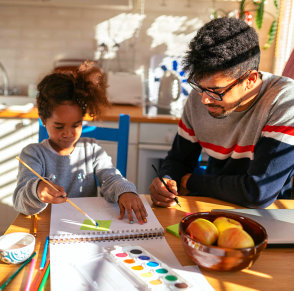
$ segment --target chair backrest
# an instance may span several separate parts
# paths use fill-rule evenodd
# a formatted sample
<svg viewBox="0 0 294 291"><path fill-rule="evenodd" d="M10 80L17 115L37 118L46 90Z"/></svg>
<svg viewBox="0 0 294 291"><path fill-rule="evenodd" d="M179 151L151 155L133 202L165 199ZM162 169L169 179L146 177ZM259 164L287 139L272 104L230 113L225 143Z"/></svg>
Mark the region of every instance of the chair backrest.
<svg viewBox="0 0 294 291"><path fill-rule="evenodd" d="M94 138L98 140L117 142L117 154L116 167L121 173L125 178L126 176L127 167L128 147L129 132L130 120L130 116L125 114L120 114L119 119L119 128L110 128L93 126L83 125L82 133L81 137L87 137ZM43 140L48 138L48 134L46 129L43 125L41 119L39 119L39 143Z"/></svg>

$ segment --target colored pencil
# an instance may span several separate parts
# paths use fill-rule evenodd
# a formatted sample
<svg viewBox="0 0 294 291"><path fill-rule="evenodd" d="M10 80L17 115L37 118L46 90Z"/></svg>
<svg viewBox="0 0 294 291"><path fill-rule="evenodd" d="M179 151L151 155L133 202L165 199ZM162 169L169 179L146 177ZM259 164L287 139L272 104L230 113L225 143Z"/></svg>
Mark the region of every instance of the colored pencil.
<svg viewBox="0 0 294 291"><path fill-rule="evenodd" d="M172 193L172 192L169 188L167 184L166 184L164 180L160 175L158 171L154 165L152 163L152 166L157 176L161 181L164 185L168 191ZM181 207L180 203L179 202L177 197L174 198L174 199L177 204Z"/></svg>
<svg viewBox="0 0 294 291"><path fill-rule="evenodd" d="M40 269L42 270L44 267L46 262L47 254L48 247L49 241L49 236L47 236L46 239L44 248L41 262Z"/></svg>
<svg viewBox="0 0 294 291"><path fill-rule="evenodd" d="M59 192L59 190L53 185L48 181L41 176L36 172L28 165L17 156L16 157L17 161L18 160L25 166L30 170L38 177L44 182L48 185L54 189ZM80 212L84 215L97 227L98 227L98 223L93 219L84 211L80 208L73 202L68 198L67 197L66 202L68 202Z"/></svg>
<svg viewBox="0 0 294 291"><path fill-rule="evenodd" d="M30 291L37 291L41 283L41 282L43 279L49 265L50 261L50 260L49 258L46 262L46 264L43 270L40 270L39 273L38 277L36 277L36 278L30 289Z"/></svg>
<svg viewBox="0 0 294 291"><path fill-rule="evenodd" d="M35 252L18 268L1 286L0 285L0 290L3 290L16 276L32 259L36 254L36 252Z"/></svg>
<svg viewBox="0 0 294 291"><path fill-rule="evenodd" d="M44 276L39 287L38 291L39 291L43 290L47 281L49 275L50 269L50 264L49 262L48 267Z"/></svg>
<svg viewBox="0 0 294 291"><path fill-rule="evenodd" d="M29 291L30 285L32 281L33 274L36 262L35 258L34 257L31 261L30 269L29 272L27 280L25 287L25 290L23 291Z"/></svg>
<svg viewBox="0 0 294 291"><path fill-rule="evenodd" d="M37 232L37 228L38 218L37 214L33 216L33 234L36 238Z"/></svg>

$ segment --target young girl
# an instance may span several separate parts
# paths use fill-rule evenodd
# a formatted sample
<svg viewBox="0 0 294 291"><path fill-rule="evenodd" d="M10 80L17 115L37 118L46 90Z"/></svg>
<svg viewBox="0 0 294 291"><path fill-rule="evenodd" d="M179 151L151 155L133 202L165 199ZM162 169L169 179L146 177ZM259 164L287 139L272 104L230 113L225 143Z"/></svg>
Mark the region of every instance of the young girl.
<svg viewBox="0 0 294 291"><path fill-rule="evenodd" d="M102 195L109 201L118 202L120 210L119 219L122 219L126 210L130 222L133 222L133 211L140 223L145 223L147 214L142 202L136 192L135 186L123 177L118 170L113 167L111 159L99 145L95 139L89 138L81 138L83 117L87 112L91 117L100 116L104 105L108 105L106 94L106 84L104 76L99 69L89 62L84 62L74 74L67 73L53 73L45 77L38 85L39 94L37 98L37 104L39 115L50 137L40 143L30 144L23 149L20 155L21 159L39 174L49 180L59 191L55 190L37 177L28 169L20 163L16 187L13 197L14 206L17 211L27 215L39 213L47 207L48 203L64 203L67 197L76 197L97 196L96 176L98 180Z"/></svg>

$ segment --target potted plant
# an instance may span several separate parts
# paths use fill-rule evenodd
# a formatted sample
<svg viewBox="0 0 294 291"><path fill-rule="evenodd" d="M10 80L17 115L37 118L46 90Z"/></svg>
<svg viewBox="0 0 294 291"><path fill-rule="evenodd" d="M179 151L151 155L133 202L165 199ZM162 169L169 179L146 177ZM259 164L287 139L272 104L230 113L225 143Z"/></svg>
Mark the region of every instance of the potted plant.
<svg viewBox="0 0 294 291"><path fill-rule="evenodd" d="M268 13L273 19L273 20L269 29L267 41L263 47L265 49L269 48L273 42L275 38L277 30L278 19L279 11L278 0L272 0L275 8L275 14L273 14L265 10L266 0L241 0L240 5L239 12L240 18L246 20L246 18L251 11L255 11L255 21L257 29L261 29L262 27L264 17L264 13ZM252 5L248 9L249 4L254 4ZM253 9L251 8L254 7Z"/></svg>

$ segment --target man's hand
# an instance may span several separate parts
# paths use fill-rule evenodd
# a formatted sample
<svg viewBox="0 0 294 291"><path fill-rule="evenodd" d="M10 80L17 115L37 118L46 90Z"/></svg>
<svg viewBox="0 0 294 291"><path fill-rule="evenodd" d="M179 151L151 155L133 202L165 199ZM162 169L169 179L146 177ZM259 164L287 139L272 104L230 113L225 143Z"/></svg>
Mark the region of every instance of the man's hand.
<svg viewBox="0 0 294 291"><path fill-rule="evenodd" d="M169 188L172 192L172 193L167 190L165 186L160 180L159 178L155 178L149 188L152 200L155 205L163 207L175 206L176 204L174 198L178 195L177 190L177 186L176 181L170 179L164 178L163 178L165 182Z"/></svg>
<svg viewBox="0 0 294 291"><path fill-rule="evenodd" d="M186 195L190 193L190 192L187 188L187 183L191 175L191 173L187 173L189 174L184 175L181 180L180 190L180 194L182 195Z"/></svg>

